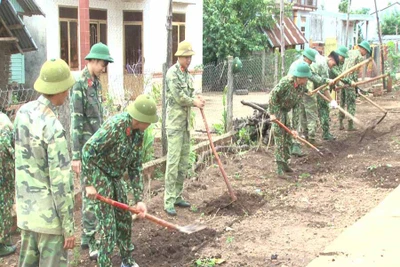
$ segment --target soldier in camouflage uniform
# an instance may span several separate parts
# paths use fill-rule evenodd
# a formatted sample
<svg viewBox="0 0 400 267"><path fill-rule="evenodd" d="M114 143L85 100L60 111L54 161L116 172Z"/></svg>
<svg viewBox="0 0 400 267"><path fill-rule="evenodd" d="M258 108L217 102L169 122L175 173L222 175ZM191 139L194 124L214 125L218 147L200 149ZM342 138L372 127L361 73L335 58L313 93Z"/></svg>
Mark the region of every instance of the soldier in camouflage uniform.
<svg viewBox="0 0 400 267"><path fill-rule="evenodd" d="M308 79L312 75L309 67L307 63L303 62L298 64L295 70L290 75L283 77L270 93L269 106L269 112L271 121L277 119L290 128L290 121L287 114L300 102L303 94L307 91L306 86ZM290 158L290 148L292 144L292 138L285 130L280 128L275 122L272 127L273 127L275 146L275 158L277 165L277 174L281 177L286 177L284 172L294 172L289 166L288 161ZM297 131L293 133L297 135Z"/></svg>
<svg viewBox="0 0 400 267"><path fill-rule="evenodd" d="M14 123L15 135L15 153L16 199L18 227L21 228L21 246L19 262L19 266L29 267L40 266L53 266L62 267L67 266L67 249L72 249L75 245L73 212L74 208L74 185L70 173L71 169L67 141L65 137L65 131L58 118L58 111L57 107L62 105L68 96L68 92L75 82L68 65L61 59L53 59L44 63L41 69L40 74L34 85L34 89L42 95L35 101L30 102L22 106L17 113Z"/></svg>
<svg viewBox="0 0 400 267"><path fill-rule="evenodd" d="M313 81L314 88L317 88L324 84L329 83L330 86L333 86L333 82L329 77L329 70L338 64L339 64L339 58L337 54L332 51L327 58L322 56L318 54L316 57L316 63L311 64L311 69L313 76L309 79ZM330 103L328 103L319 95L317 95L317 103L318 115L323 133L322 134L322 138L325 140L334 140L335 138L330 132L330 125L329 108L337 108L338 104L337 104L336 100L332 99L330 95L329 90L325 90L322 92L329 100L330 98Z"/></svg>
<svg viewBox="0 0 400 267"><path fill-rule="evenodd" d="M293 110L293 116L292 120L293 128L304 133L305 136L310 142L315 143L315 137L318 120L318 115L320 115L320 106L327 106L325 100L321 104L317 96L311 96L304 94L298 105ZM292 73L300 62L305 62L310 66L312 74L307 83L307 91L311 91L326 82L332 82L328 78L327 65L327 61L324 57L320 56L316 50L308 48L303 51L303 56L290 65L289 73ZM305 154L300 150L300 145L298 141L294 140L291 150L292 155L301 156ZM329 108L328 110L328 127L323 127L324 131L323 137L326 138L326 128L329 134ZM321 123L322 125L326 126L326 120L323 119L327 116L322 116ZM336 101L331 103L333 104L337 102Z"/></svg>
<svg viewBox="0 0 400 267"><path fill-rule="evenodd" d="M176 216L177 214L174 206L186 207L190 207L190 203L186 201L182 198L183 184L189 168L188 161L190 150L190 123L191 107L204 108L204 100L199 96L194 97L193 92L194 91L192 78L188 71L192 56L194 52L190 43L186 41L179 43L177 52L175 54L178 58L178 62L169 69L166 75L167 91L167 116L166 125L168 145L167 161L165 179L164 204L164 209L170 216Z"/></svg>
<svg viewBox="0 0 400 267"><path fill-rule="evenodd" d="M142 152L143 132L150 124L158 121L155 101L146 95L139 95L133 103L128 106L127 111L109 118L102 126L88 141L83 148L82 165L82 175L86 188L87 197L94 200L97 193L123 203L128 203L127 194L127 186L123 178L126 169L133 189L133 195L137 204L137 208L142 211L142 218L146 212L146 206L142 201L143 182L142 171ZM130 213L101 202L95 202L95 213L100 229L100 239L98 261L98 267L108 267L112 266L111 258L115 245L118 245L122 260L122 267L138 267L131 254L134 248L131 240L132 218Z"/></svg>
<svg viewBox="0 0 400 267"><path fill-rule="evenodd" d="M1 112L0 113L0 189L0 202L2 206L0 210L0 258L11 254L15 252L16 247L10 244L10 231L13 225L12 208L14 201L15 190L14 159L13 134L13 126L7 115Z"/></svg>
<svg viewBox="0 0 400 267"><path fill-rule="evenodd" d="M367 41L363 41L357 46L359 46L357 50L353 50L349 51L349 56L345 60L343 68L343 72L347 70L364 60L364 58L367 54L371 54L371 49L369 44ZM340 106L344 109L347 105L347 110L350 114L354 116L356 111L356 102L355 104L356 96L356 91L354 87L349 87L341 90L340 95ZM345 83L353 85L358 81L358 71L354 71L354 72L350 74L346 77L350 81L344 81ZM345 116L342 112L339 115L340 130L344 129L343 121ZM349 119L348 122L348 131L352 131L356 130L353 123L353 120Z"/></svg>
<svg viewBox="0 0 400 267"><path fill-rule="evenodd" d="M104 71L109 62L114 62L110 56L108 47L102 43L98 43L93 45L90 52L85 58L88 62L86 66L83 70L81 76L71 91L70 110L71 108L71 129L72 151L72 160L71 164L74 172L79 175L81 171L81 159L83 146L87 141L100 127L103 121L103 115L101 94L102 90L99 77ZM95 236L96 228L96 222L94 213L93 202L85 197L84 187L81 179L82 201L82 223L81 246L83 250L89 248L89 255L92 260L97 258L97 252Z"/></svg>

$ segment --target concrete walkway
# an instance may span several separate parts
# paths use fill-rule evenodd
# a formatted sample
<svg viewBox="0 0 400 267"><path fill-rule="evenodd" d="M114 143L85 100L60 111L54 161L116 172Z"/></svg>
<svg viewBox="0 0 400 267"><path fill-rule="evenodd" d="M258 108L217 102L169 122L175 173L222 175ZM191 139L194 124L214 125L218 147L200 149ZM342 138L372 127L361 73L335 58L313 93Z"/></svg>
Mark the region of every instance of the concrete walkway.
<svg viewBox="0 0 400 267"><path fill-rule="evenodd" d="M307 267L345 267L349 266L354 267L400 267L400 186L393 191L375 208L346 230L321 252L319 257L313 260Z"/></svg>

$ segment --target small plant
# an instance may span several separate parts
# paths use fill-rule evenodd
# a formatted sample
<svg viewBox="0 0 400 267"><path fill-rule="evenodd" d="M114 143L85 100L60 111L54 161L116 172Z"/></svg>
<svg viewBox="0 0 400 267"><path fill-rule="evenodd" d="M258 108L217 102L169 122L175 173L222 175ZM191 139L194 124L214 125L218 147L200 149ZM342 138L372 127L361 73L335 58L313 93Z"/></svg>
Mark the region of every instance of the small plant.
<svg viewBox="0 0 400 267"><path fill-rule="evenodd" d="M369 166L368 165L367 170L372 172L372 171L376 170L379 166L377 165L373 165L375 164Z"/></svg>
<svg viewBox="0 0 400 267"><path fill-rule="evenodd" d="M195 205L191 205L190 210L195 213L198 212L198 207Z"/></svg>
<svg viewBox="0 0 400 267"><path fill-rule="evenodd" d="M228 236L226 240L227 245L228 244L230 244L234 241L234 237L232 236Z"/></svg>
<svg viewBox="0 0 400 267"><path fill-rule="evenodd" d="M204 259L197 259L195 262L195 266L198 267L211 267L216 266L217 262L217 259L213 258L208 258Z"/></svg>
<svg viewBox="0 0 400 267"><path fill-rule="evenodd" d="M251 129L247 127L243 128L242 128L238 131L237 136L238 138L236 143L239 145L253 145L254 142L252 141L251 136Z"/></svg>
<svg viewBox="0 0 400 267"><path fill-rule="evenodd" d="M161 98L162 94L161 95L162 90L162 86L161 84L153 83L151 89L151 91L149 95L154 99L156 103L160 103L161 102Z"/></svg>
<svg viewBox="0 0 400 267"><path fill-rule="evenodd" d="M234 178L237 180L240 180L241 178L240 174L241 173L237 172L234 174Z"/></svg>
<svg viewBox="0 0 400 267"><path fill-rule="evenodd" d="M114 103L114 101L113 97L109 94L108 94L105 101L103 103L102 101L103 113L103 119L106 120L116 114L120 111L120 106L116 106Z"/></svg>
<svg viewBox="0 0 400 267"><path fill-rule="evenodd" d="M312 176L308 173L304 173L300 174L299 178L302 179L307 179L311 177Z"/></svg>
<svg viewBox="0 0 400 267"><path fill-rule="evenodd" d="M227 112L226 101L227 87L226 85L223 92L223 96L222 100L223 104L222 118L222 122L220 123L214 124L212 125L218 135L221 135L227 132Z"/></svg>

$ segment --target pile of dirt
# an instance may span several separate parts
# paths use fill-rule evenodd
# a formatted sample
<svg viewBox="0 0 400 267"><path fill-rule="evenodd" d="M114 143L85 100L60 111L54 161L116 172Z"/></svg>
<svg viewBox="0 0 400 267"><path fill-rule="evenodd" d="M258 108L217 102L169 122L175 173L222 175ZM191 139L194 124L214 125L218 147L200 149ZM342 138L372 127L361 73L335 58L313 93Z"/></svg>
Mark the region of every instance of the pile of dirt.
<svg viewBox="0 0 400 267"><path fill-rule="evenodd" d="M214 199L209 202L205 202L205 206L199 209L207 215L214 213L220 216L240 216L251 215L266 203L263 196L242 191L236 191L235 194L237 198L236 202L232 202L230 195L226 194Z"/></svg>

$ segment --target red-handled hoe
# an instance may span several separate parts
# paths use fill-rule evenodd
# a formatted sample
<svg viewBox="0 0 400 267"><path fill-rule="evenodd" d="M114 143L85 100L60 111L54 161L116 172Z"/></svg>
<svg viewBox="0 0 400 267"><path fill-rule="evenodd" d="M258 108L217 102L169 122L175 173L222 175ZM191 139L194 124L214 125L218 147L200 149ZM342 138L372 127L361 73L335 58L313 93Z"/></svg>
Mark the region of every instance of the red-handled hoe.
<svg viewBox="0 0 400 267"><path fill-rule="evenodd" d="M206 228L206 226L201 224L193 224L185 226L181 226L171 223L159 218L149 214L146 214L144 218L154 223L172 230L175 230L179 231L183 233L190 234L196 232L197 232ZM137 209L126 204L118 202L114 200L105 197L98 194L96 194L96 199L113 206L121 209L129 211L133 213L137 214L141 213Z"/></svg>

